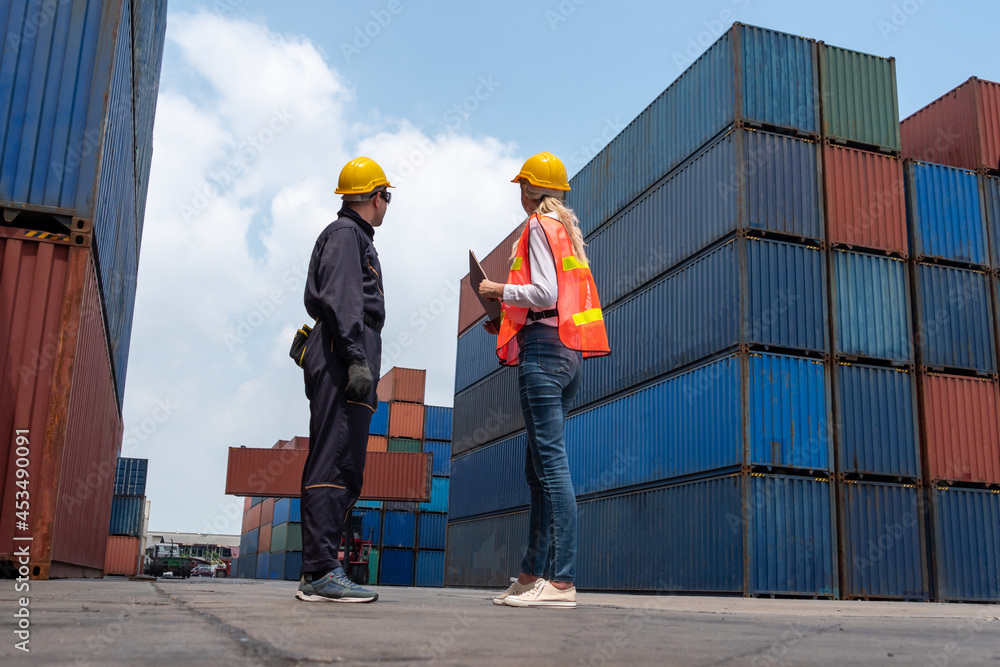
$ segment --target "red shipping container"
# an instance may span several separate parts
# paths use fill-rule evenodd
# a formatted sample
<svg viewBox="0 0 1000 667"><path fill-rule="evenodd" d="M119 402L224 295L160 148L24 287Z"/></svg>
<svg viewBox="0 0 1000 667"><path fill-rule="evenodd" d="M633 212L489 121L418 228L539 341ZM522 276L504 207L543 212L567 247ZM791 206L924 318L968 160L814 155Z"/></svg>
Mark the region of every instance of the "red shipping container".
<svg viewBox="0 0 1000 667"><path fill-rule="evenodd" d="M367 451L372 452L372 451L383 452L387 451L388 443L388 438L384 436L370 435L368 440Z"/></svg>
<svg viewBox="0 0 1000 667"><path fill-rule="evenodd" d="M396 402L401 401L422 404L424 400L426 376L426 370L413 369L394 367L379 380L377 391L378 401Z"/></svg>
<svg viewBox="0 0 1000 667"><path fill-rule="evenodd" d="M105 555L104 574L110 575L136 576L139 572L141 538L137 537L117 536L108 536Z"/></svg>
<svg viewBox="0 0 1000 667"><path fill-rule="evenodd" d="M249 510L251 506L252 500L250 497L246 497L248 498L245 498L244 509L244 515Z"/></svg>
<svg viewBox="0 0 1000 667"><path fill-rule="evenodd" d="M896 157L828 144L824 146L825 197L827 204L828 242L851 247L890 251L904 256L908 254L904 183L902 160Z"/></svg>
<svg viewBox="0 0 1000 667"><path fill-rule="evenodd" d="M510 264L510 257L515 243L519 238L524 226L519 224L498 246L484 257L480 257L480 263L487 277L492 281L505 283L508 276ZM461 281L460 288L458 335L462 334L483 317L485 313L480 302L471 287L468 273Z"/></svg>
<svg viewBox="0 0 1000 667"><path fill-rule="evenodd" d="M309 441L308 437L302 436L295 436L284 445L281 449L290 450L308 450L309 445Z"/></svg>
<svg viewBox="0 0 1000 667"><path fill-rule="evenodd" d="M281 449L285 448L285 445L287 445L289 441L285 440L278 440L272 447L272 449Z"/></svg>
<svg viewBox="0 0 1000 667"><path fill-rule="evenodd" d="M29 571L36 578L75 576L100 577L104 570L111 499L122 430L96 272L86 235L65 236L0 227L0 367L0 479L3 510L0 514L0 560L15 561L15 550L25 542L15 542L13 537L32 537ZM18 460L25 460L31 502L27 530L18 527L21 518L14 514ZM69 241L83 242L83 247L71 246Z"/></svg>
<svg viewBox="0 0 1000 667"><path fill-rule="evenodd" d="M245 516L243 531L245 533L260 527L261 523L261 503L255 505L249 510Z"/></svg>
<svg viewBox="0 0 1000 667"><path fill-rule="evenodd" d="M1000 84L973 77L902 121L900 128L903 157L973 170L984 168L995 170L1000 169Z"/></svg>
<svg viewBox="0 0 1000 667"><path fill-rule="evenodd" d="M925 430L927 470L924 475L929 481L1000 483L1000 384L995 380L932 374L925 374L921 376L922 388L922 414Z"/></svg>
<svg viewBox="0 0 1000 667"><path fill-rule="evenodd" d="M225 494L239 496L300 497L302 472L308 452L299 450L256 449L242 447L229 449ZM368 452L360 499L429 502L431 490L431 456L424 453ZM260 526L259 513L256 525L249 525L250 530ZM250 510L259 510L260 504Z"/></svg>
<svg viewBox="0 0 1000 667"><path fill-rule="evenodd" d="M389 415L388 438L409 438L419 440L423 437L424 418L425 414L424 406L419 404L394 402L389 405Z"/></svg>
<svg viewBox="0 0 1000 667"><path fill-rule="evenodd" d="M259 528L257 553L270 551L272 530L272 524L269 522L262 524Z"/></svg>
<svg viewBox="0 0 1000 667"><path fill-rule="evenodd" d="M261 508L260 524L272 524L275 500L273 497L272 497L266 499L260 504Z"/></svg>

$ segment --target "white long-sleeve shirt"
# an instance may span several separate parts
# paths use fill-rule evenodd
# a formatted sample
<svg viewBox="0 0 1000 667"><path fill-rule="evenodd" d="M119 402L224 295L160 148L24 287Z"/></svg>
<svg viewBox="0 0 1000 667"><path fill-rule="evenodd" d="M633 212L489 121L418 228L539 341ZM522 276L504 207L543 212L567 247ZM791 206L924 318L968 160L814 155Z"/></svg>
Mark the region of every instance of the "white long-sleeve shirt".
<svg viewBox="0 0 1000 667"><path fill-rule="evenodd" d="M529 264L532 283L525 285L505 284L503 298L504 303L519 307L526 307L535 312L556 308L558 300L558 282L554 257L543 228L537 220L532 220L529 225ZM537 321L537 323L552 326L558 326L558 317L550 317ZM555 219L554 216L546 216Z"/></svg>

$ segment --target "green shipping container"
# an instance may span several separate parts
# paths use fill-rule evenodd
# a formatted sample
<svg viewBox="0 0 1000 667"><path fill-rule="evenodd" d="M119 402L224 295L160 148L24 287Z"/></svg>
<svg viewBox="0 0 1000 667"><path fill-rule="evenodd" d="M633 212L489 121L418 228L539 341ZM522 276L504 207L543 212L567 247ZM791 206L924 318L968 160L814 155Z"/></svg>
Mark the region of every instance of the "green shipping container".
<svg viewBox="0 0 1000 667"><path fill-rule="evenodd" d="M419 440L403 438L391 438L388 443L388 452L399 452L420 453L422 450L422 444Z"/></svg>
<svg viewBox="0 0 1000 667"><path fill-rule="evenodd" d="M301 523L297 522L286 522L274 527L272 531L271 540L270 551L274 553L288 551L302 551L302 540Z"/></svg>
<svg viewBox="0 0 1000 667"><path fill-rule="evenodd" d="M900 139L898 102L894 59L865 54L820 43L819 49L821 78L821 109L823 136L838 142L852 142L878 148L884 151L900 151Z"/></svg>
<svg viewBox="0 0 1000 667"><path fill-rule="evenodd" d="M369 559L369 584L374 585L378 584L379 558L379 550L373 547L370 552Z"/></svg>

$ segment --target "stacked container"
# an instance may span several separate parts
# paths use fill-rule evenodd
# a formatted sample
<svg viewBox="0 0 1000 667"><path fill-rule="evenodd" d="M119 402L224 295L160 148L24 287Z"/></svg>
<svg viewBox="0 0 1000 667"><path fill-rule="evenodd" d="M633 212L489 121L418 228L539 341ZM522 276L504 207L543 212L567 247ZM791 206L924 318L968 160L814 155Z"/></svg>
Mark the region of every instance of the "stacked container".
<svg viewBox="0 0 1000 667"><path fill-rule="evenodd" d="M148 459L118 458L114 482L114 495L112 496L110 522L107 532L107 552L105 558L105 574L136 575L139 567L139 558L145 543L145 532L147 516L147 501L145 495Z"/></svg>
<svg viewBox="0 0 1000 667"><path fill-rule="evenodd" d="M33 491L30 520L23 523L9 511L0 517L0 560L12 560L15 537L33 537L30 571L34 577L99 576L105 566L114 469L122 434L121 414L159 74L165 31L166 1L86 0L53 6L48 21L36 22L37 5L18 4L0 18L6 40L0 59L0 295L0 347L4 389L0 401L0 460L12 462L0 469L4 483L4 507L13 507L15 448L27 446L29 480L50 480Z"/></svg>

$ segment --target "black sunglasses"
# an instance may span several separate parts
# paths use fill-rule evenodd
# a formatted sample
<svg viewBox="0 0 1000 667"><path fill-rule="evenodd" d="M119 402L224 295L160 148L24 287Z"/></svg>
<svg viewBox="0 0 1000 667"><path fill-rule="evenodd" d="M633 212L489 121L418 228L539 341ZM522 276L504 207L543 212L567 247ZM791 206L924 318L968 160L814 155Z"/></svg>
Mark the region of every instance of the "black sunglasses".
<svg viewBox="0 0 1000 667"><path fill-rule="evenodd" d="M387 204L389 204L391 200L391 194L388 190L384 190L379 193L386 203Z"/></svg>

